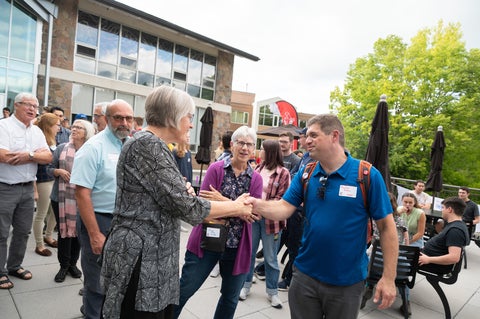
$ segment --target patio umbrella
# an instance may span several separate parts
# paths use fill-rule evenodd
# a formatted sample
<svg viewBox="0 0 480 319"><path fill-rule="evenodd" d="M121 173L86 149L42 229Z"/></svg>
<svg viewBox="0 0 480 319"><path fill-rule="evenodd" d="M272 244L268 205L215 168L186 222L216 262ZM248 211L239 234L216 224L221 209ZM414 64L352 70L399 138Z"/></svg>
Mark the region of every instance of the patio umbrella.
<svg viewBox="0 0 480 319"><path fill-rule="evenodd" d="M372 127L366 154L365 160L371 163L374 167L378 169L382 175L388 191L391 191L391 186L389 165L388 144L389 144L388 139L389 126L388 117L388 106L386 100L386 95L381 95L374 118L372 122Z"/></svg>
<svg viewBox="0 0 480 319"><path fill-rule="evenodd" d="M298 130L300 129L296 126L291 124L290 124L283 126L273 127L260 131L257 132L258 135L263 135L267 136L278 137L281 133L288 132L292 133L293 137L298 139L299 135L297 131Z"/></svg>
<svg viewBox="0 0 480 319"><path fill-rule="evenodd" d="M212 142L212 135L214 119L213 118L213 111L210 106L206 108L205 112L200 120L202 124L200 135L200 143L195 158L198 164L202 165L201 166L199 181L199 186L201 186L203 167L204 164L210 164L211 158L211 154L210 150Z"/></svg>
<svg viewBox="0 0 480 319"><path fill-rule="evenodd" d="M431 167L429 175L427 181L426 186L426 190L433 191L432 208L432 212L434 208L434 201L437 194L439 192L443 189L443 181L442 172L444 155L444 151L446 146L444 138L443 130L443 126L438 126L433 143L432 142L430 157L431 163Z"/></svg>

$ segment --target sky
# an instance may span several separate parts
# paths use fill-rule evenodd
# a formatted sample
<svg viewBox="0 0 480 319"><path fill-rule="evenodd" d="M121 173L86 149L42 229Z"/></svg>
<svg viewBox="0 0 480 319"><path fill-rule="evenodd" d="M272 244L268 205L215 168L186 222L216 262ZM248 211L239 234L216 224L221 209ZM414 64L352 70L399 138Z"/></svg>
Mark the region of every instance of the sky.
<svg viewBox="0 0 480 319"><path fill-rule="evenodd" d="M256 102L276 97L286 100L295 106L298 112L317 114L327 112L331 93L337 86L342 89L349 67L355 60L373 52L373 46L376 41L389 35L396 35L409 45L410 39L423 29L436 27L440 19L445 23L460 23L467 49L480 48L480 0L337 0L333 1L315 0L179 0L172 1L156 0L116 0L130 6L210 38L259 57L260 61L256 62L240 57L235 57L233 84L234 90L256 93Z"/></svg>

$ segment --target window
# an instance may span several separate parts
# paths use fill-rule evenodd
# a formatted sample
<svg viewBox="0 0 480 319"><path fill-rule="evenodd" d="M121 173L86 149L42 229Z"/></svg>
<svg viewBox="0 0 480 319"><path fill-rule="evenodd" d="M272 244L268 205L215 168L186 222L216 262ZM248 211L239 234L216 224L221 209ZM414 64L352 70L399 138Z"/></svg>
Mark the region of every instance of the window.
<svg viewBox="0 0 480 319"><path fill-rule="evenodd" d="M108 78L150 87L168 84L188 92L191 96L213 101L215 92L216 70L217 58L194 49L159 38L154 35L85 12L79 11L77 24L76 47L75 61L74 66L75 70Z"/></svg>
<svg viewBox="0 0 480 319"><path fill-rule="evenodd" d="M232 111L231 116L231 121L232 123L243 124L248 125L248 120L249 116L248 112L234 111Z"/></svg>
<svg viewBox="0 0 480 319"><path fill-rule="evenodd" d="M259 112L259 125L270 126L274 127L279 125L280 120L280 116L278 115L274 115L270 110L269 105L264 105L266 106L261 106Z"/></svg>

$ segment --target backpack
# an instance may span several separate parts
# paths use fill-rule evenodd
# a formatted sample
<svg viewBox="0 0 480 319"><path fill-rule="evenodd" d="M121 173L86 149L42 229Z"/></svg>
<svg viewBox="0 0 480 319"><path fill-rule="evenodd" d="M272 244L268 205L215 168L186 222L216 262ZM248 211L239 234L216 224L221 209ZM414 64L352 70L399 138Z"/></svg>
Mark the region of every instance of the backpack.
<svg viewBox="0 0 480 319"><path fill-rule="evenodd" d="M357 182L360 184L360 188L361 190L365 208L369 216L369 221L367 225L367 237L366 241L367 245L370 245L373 237L373 221L369 211L368 194L369 189L370 185L370 173L372 164L364 160L361 160L359 165ZM306 192L308 184L310 177L318 163L318 161L308 163L305 167L304 172L302 176L302 180L304 192L304 198L306 198ZM305 204L303 208L305 211ZM305 212L303 215L305 216Z"/></svg>

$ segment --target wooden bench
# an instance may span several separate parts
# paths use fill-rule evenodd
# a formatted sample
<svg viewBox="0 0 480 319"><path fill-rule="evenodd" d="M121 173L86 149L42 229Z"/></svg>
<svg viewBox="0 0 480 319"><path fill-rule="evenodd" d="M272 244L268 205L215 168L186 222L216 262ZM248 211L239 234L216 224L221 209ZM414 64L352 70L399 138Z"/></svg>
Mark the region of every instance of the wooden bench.
<svg viewBox="0 0 480 319"><path fill-rule="evenodd" d="M418 273L424 275L429 283L431 284L437 293L441 300L444 310L446 319L451 319L451 313L450 306L448 302L447 298L443 290L440 285L440 283L448 284L449 285L453 284L457 281L458 275L461 270L462 266L462 261L465 253L465 249L463 247L460 259L457 263L452 266L451 272L444 274L440 274L431 272L418 268Z"/></svg>

